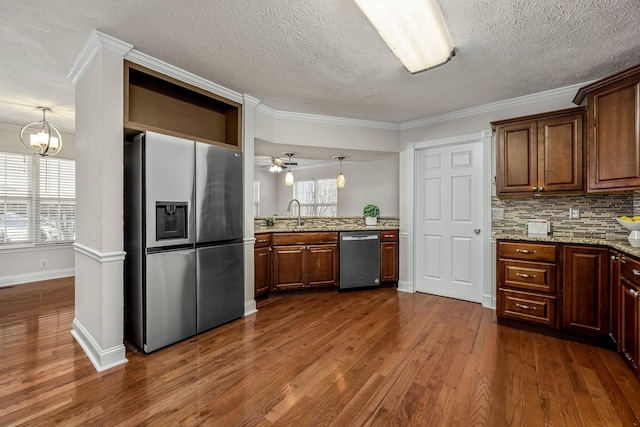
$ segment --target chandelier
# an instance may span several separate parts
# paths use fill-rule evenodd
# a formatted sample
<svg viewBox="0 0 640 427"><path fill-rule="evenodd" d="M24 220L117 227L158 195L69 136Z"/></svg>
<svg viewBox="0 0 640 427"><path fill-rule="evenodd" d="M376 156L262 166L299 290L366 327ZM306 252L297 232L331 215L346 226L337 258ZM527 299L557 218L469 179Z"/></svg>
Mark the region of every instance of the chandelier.
<svg viewBox="0 0 640 427"><path fill-rule="evenodd" d="M22 127L20 131L20 139L23 145L30 151L43 157L57 154L62 148L62 139L61 134L57 127L46 120L46 112L52 110L48 107L38 106L37 108L42 110L43 116L41 121L30 123Z"/></svg>

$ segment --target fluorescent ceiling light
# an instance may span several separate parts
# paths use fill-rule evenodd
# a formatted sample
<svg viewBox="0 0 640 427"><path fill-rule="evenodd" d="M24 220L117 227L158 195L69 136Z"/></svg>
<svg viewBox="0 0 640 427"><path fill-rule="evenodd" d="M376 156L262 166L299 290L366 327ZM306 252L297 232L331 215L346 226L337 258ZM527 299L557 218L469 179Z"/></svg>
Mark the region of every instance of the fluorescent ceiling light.
<svg viewBox="0 0 640 427"><path fill-rule="evenodd" d="M394 53L410 73L414 74L425 71L448 62L456 54L439 6L436 0L395 0L391 1L377 0L355 0L356 3Z"/></svg>

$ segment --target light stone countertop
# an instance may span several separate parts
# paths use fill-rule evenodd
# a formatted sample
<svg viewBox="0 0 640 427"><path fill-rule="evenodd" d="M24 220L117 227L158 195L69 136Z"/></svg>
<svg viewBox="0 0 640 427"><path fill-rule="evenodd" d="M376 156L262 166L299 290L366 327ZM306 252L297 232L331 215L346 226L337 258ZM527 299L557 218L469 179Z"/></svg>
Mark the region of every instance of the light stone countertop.
<svg viewBox="0 0 640 427"><path fill-rule="evenodd" d="M329 232L352 231L372 231L395 230L399 227L387 226L379 224L375 226L367 226L363 225L353 225L319 226L312 225L308 226L304 225L300 227L296 226L289 226L285 225L281 226L275 226L269 227L265 226L255 227L254 234L269 233L307 232Z"/></svg>
<svg viewBox="0 0 640 427"><path fill-rule="evenodd" d="M364 231L395 230L399 230L399 221L397 217L379 217L376 226L366 226L364 218L360 216L356 217L302 217L303 225L300 227L297 226L297 218L293 217L278 217L274 226L268 227L264 218L256 218L254 221L254 234L267 233L310 232L329 232L352 231Z"/></svg>
<svg viewBox="0 0 640 427"><path fill-rule="evenodd" d="M550 235L547 237L531 237L522 233L512 233L496 232L491 234L493 238L501 240L512 240L538 242L554 243L577 244L603 246L620 251L632 256L640 257L640 248L636 248L632 247L624 236L618 236L608 237L604 236L574 235L570 236L556 235Z"/></svg>

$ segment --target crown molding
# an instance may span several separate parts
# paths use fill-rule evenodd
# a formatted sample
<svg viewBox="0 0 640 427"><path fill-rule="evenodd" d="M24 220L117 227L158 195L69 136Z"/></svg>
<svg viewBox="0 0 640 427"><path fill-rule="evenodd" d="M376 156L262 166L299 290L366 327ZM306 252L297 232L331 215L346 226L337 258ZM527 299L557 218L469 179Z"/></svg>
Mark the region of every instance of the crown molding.
<svg viewBox="0 0 640 427"><path fill-rule="evenodd" d="M236 102L242 104L243 100L243 95L184 70L175 66L134 49L132 49L124 55L125 59L178 80L207 91L226 98Z"/></svg>
<svg viewBox="0 0 640 427"><path fill-rule="evenodd" d="M98 31L94 30L90 36L80 54L76 59L67 77L75 86L89 65L102 48L105 48L121 54L126 55L134 46L130 44Z"/></svg>
<svg viewBox="0 0 640 427"><path fill-rule="evenodd" d="M590 82L586 82L564 87L528 95L469 108L406 122L401 123L401 130L409 129L437 123L481 114L506 109L527 105L536 102L568 97L569 100L573 98L577 90Z"/></svg>
<svg viewBox="0 0 640 427"><path fill-rule="evenodd" d="M247 94L243 94L243 105L248 106L246 107L251 107L255 108L260 102L260 100Z"/></svg>
<svg viewBox="0 0 640 427"><path fill-rule="evenodd" d="M391 130L400 130L400 124L398 123L356 119L338 117L285 111L276 110L263 104L257 106L257 110L276 119L301 121L324 124L350 126Z"/></svg>

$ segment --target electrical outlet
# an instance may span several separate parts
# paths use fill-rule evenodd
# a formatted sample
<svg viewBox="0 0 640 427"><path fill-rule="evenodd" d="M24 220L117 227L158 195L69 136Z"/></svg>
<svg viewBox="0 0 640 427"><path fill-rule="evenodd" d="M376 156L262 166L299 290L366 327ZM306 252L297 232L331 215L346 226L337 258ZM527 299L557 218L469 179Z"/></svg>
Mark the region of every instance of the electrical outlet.
<svg viewBox="0 0 640 427"><path fill-rule="evenodd" d="M40 268L48 268L48 259L41 259L40 262Z"/></svg>
<svg viewBox="0 0 640 427"><path fill-rule="evenodd" d="M569 211L569 218L572 219L579 219L580 217L580 209L578 208L570 208Z"/></svg>
<svg viewBox="0 0 640 427"><path fill-rule="evenodd" d="M504 219L504 208L492 208L491 210L492 216L491 214L492 219Z"/></svg>

